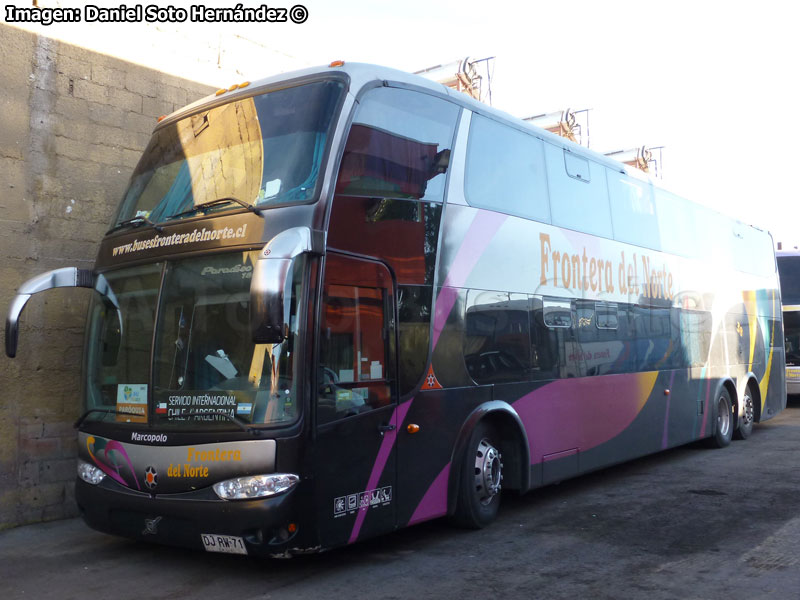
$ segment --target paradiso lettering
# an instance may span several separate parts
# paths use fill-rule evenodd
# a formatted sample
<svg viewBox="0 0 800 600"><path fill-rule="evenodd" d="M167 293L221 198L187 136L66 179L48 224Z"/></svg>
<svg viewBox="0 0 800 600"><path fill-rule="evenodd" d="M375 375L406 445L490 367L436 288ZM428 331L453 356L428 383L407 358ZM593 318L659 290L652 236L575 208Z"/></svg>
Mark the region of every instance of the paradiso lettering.
<svg viewBox="0 0 800 600"><path fill-rule="evenodd" d="M546 285L551 279L553 286L571 290L613 293L617 291L622 294L636 293L641 280L640 291L643 298L672 300L675 296L673 275L664 263L660 268L653 265L649 256L633 253L630 260L622 250L619 261L615 263L602 257L589 256L585 247L578 253L571 254L552 249L550 234L540 233L540 285ZM639 279L637 270L640 265L643 276ZM615 288L615 271L617 275Z"/></svg>
<svg viewBox="0 0 800 600"><path fill-rule="evenodd" d="M170 464L167 470L167 476L173 478L182 478L186 477L205 478L209 476L209 470L207 466L194 464L190 463L205 462L216 462L241 461L241 450L221 450L219 447L212 450L198 450L193 447L187 447L187 463L179 464Z"/></svg>

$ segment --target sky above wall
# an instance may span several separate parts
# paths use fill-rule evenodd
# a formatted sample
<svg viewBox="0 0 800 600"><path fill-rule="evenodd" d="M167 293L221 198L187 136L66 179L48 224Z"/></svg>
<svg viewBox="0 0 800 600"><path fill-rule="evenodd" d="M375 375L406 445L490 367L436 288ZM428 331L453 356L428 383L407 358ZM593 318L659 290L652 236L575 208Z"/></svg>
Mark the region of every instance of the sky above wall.
<svg viewBox="0 0 800 600"><path fill-rule="evenodd" d="M582 0L479 3L471 0L406 0L397 3L374 0L302 0L310 15L305 24L165 24L156 26L136 24L53 25L38 31L130 60L135 60L217 85L229 85L228 74L215 69L226 55L237 60L235 70L251 80L297 67L328 63L336 59L375 63L411 71L466 57L477 58L493 56L492 105L520 117L568 108L591 109L591 148L601 151L663 145L663 186L771 232L785 247L800 244L800 199L795 182L800 94L797 78L800 43L797 28L800 7L791 1L694 1L646 2ZM194 70L186 68L190 56L215 45L220 61L212 57ZM181 52L163 52L164 37L180 40ZM155 26L162 40L146 45L142 40L152 38ZM231 6L235 3L207 1L206 6ZM121 2L95 2L100 5L118 6ZM293 1L268 5L290 7ZM44 1L41 6L60 4Z"/></svg>

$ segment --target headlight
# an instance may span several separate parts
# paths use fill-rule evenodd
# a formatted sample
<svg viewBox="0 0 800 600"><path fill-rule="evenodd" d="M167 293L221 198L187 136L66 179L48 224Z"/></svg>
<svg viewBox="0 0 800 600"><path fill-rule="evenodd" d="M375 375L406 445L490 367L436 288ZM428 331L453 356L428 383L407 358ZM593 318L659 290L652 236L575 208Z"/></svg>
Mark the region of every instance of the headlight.
<svg viewBox="0 0 800 600"><path fill-rule="evenodd" d="M95 485L99 484L105 477L105 473L98 468L79 459L77 468L78 476L84 481L90 484Z"/></svg>
<svg viewBox="0 0 800 600"><path fill-rule="evenodd" d="M250 499L276 495L285 492L294 486L299 480L299 476L292 474L280 474L247 476L223 481L213 485L214 492L222 499L229 500Z"/></svg>

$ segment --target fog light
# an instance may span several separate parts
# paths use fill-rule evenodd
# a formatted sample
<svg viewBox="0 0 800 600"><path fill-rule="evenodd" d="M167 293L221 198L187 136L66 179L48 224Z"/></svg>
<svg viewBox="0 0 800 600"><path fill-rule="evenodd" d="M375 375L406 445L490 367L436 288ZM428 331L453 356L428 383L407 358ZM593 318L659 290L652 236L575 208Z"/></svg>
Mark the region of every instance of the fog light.
<svg viewBox="0 0 800 600"><path fill-rule="evenodd" d="M78 476L84 481L90 484L95 485L99 484L105 477L105 472L96 467L79 459L77 468Z"/></svg>
<svg viewBox="0 0 800 600"><path fill-rule="evenodd" d="M284 474L259 475L243 477L222 481L213 485L214 492L222 499L231 500L250 499L277 495L287 491L299 482L299 477L294 474Z"/></svg>

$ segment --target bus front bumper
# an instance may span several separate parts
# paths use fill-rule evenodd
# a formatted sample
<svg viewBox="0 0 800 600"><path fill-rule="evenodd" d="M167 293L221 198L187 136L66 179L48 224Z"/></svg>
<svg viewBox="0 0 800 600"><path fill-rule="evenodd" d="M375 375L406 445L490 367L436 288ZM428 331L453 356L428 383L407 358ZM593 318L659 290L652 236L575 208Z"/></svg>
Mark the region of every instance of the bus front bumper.
<svg viewBox="0 0 800 600"><path fill-rule="evenodd" d="M193 549L264 556L286 556L293 549L299 553L300 527L294 516L294 496L297 488L276 496L262 499L229 501L219 499L211 488L178 494L158 495L154 496L130 490L106 479L98 485L91 485L78 478L76 482L76 499L81 516L90 527L102 532L144 541ZM207 543L221 538L225 541L234 541L234 547Z"/></svg>

